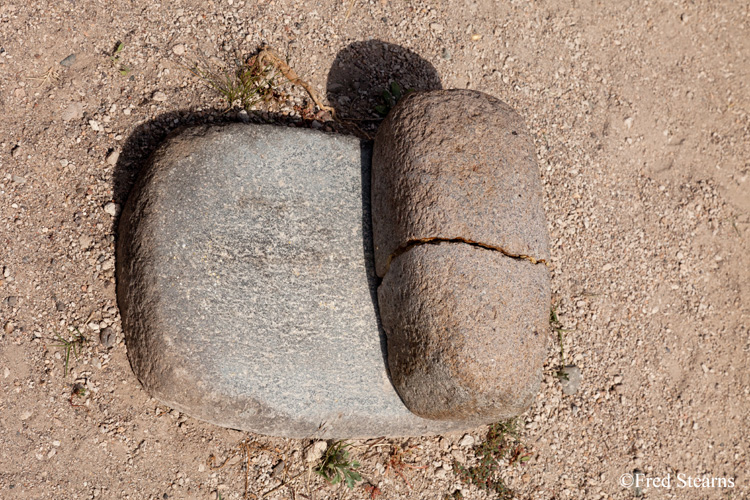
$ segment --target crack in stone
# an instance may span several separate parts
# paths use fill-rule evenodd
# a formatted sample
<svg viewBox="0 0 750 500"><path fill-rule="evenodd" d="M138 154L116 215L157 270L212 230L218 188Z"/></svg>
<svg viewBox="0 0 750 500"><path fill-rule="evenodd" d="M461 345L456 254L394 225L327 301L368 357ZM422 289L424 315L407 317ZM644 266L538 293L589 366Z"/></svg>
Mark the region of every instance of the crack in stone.
<svg viewBox="0 0 750 500"><path fill-rule="evenodd" d="M386 265L386 269L384 275L388 273L391 264L396 258L417 246L428 244L453 243L460 243L499 252L508 257L516 259L526 260L534 264L541 264L548 265L545 259L537 259L533 257L525 255L513 254L502 248L482 243L459 237L451 238L432 237L420 239L410 240L400 247L395 250L390 256Z"/></svg>

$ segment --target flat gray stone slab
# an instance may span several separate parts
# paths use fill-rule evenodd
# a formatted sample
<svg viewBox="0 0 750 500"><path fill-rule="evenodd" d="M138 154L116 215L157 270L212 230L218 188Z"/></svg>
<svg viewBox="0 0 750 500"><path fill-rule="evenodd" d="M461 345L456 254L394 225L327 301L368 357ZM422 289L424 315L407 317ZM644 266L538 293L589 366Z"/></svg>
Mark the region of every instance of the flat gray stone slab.
<svg viewBox="0 0 750 500"><path fill-rule="evenodd" d="M146 390L160 401L187 414L218 425L275 436L338 438L421 435L469 428L481 422L438 422L417 417L404 406L387 376L384 335L378 325L369 208L369 162L370 155L358 139L287 127L234 124L193 128L169 139L146 165L122 213L117 250L117 291L130 363Z"/></svg>

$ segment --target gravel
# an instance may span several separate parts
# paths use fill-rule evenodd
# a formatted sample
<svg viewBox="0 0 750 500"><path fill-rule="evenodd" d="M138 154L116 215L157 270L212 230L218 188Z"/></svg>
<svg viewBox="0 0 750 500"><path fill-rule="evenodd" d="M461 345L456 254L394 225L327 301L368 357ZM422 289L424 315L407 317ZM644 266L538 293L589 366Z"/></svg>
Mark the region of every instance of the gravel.
<svg viewBox="0 0 750 500"><path fill-rule="evenodd" d="M747 437L750 433L750 341L748 300L750 288L750 199L748 193L748 29L746 6L741 2L602 3L536 2L354 2L248 2L223 0L203 5L106 3L78 0L74 9L69 2L0 2L0 259L13 273L0 279L0 299L19 297L15 307L0 306L0 323L16 326L0 340L0 366L12 369L9 377L0 379L0 448L8 465L0 476L0 496L44 498L202 498L213 492L225 499L242 499L247 470L252 493L259 496L281 483L268 474L281 458L298 477L267 497L365 498L365 489L330 486L291 455L306 451L310 440L275 440L213 427L188 418L181 423L142 391L130 368L123 344L105 350L92 340L71 360L65 377L56 334L71 335L91 321L106 321L121 336L112 271L99 268L98 255L114 256L113 218L101 209L108 202L122 203L136 168L170 130L189 123L227 120L223 99L183 69L175 59L202 56L230 62L235 47L249 52L266 42L325 98L333 61L355 41L381 51L378 39L406 48L430 64L444 88L473 88L496 96L520 112L531 131L543 180L545 210L550 233L553 297L562 326L565 359L586 374L576 394L565 396L556 374L561 358L556 334L552 335L540 394L520 421L522 439L532 456L523 465L503 468L503 480L524 499L626 499L634 493L617 482L636 468L651 477L675 473L735 477L735 489L675 489L646 489L647 498L750 498ZM432 438L354 442L350 453L363 463L360 472L390 499L441 498L460 489L465 499L488 499L488 493L461 483L452 470L438 478L433 461L449 467L461 433ZM416 64L399 52L396 57L349 58L359 78L404 75ZM383 87L368 94L365 79L340 89L368 133ZM266 117L294 118L309 99L303 90L284 85L281 100L265 104ZM411 448L404 460L427 468L404 468L410 487L387 466L392 446ZM241 452L240 442L257 443L249 466L209 467ZM118 40L124 44L118 58L131 70L123 76L109 58ZM71 399L71 387L79 377L88 380L88 393ZM115 167L103 161L109 150L122 151ZM64 443L50 460L46 458L55 439ZM70 68L58 64L73 52L78 56ZM82 106L65 121L63 114L74 102ZM82 234L93 237L89 248L77 245ZM170 98L159 103L150 98L159 90ZM177 43L186 46L184 57L171 51ZM87 120L97 120L104 130L92 131ZM27 178L25 186L12 182L13 174ZM441 34L429 29L432 22L444 26ZM22 144L22 155L10 156L16 144ZM470 433L483 440L486 427Z"/></svg>

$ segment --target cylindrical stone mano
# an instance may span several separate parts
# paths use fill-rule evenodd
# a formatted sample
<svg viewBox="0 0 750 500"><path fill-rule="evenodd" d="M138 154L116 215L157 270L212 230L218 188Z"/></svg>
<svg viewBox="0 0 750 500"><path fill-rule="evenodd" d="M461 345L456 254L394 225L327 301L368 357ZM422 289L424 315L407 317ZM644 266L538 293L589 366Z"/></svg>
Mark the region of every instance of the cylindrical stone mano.
<svg viewBox="0 0 750 500"><path fill-rule="evenodd" d="M393 385L408 408L421 417L438 420L465 419L491 421L518 415L529 406L539 386L546 349L550 300L548 236L542 203L541 183L533 143L520 116L498 99L476 91L452 90L412 94L401 101L382 124L375 139L372 174L373 235L376 271L383 280L378 291L379 311L387 339L388 365Z"/></svg>

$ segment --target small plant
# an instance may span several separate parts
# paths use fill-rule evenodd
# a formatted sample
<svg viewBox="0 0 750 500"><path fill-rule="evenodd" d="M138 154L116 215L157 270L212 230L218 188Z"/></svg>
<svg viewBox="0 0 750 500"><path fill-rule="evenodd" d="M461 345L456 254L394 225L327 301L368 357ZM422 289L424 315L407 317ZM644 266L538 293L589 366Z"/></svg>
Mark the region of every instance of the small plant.
<svg viewBox="0 0 750 500"><path fill-rule="evenodd" d="M498 477L500 460L507 459L510 465L525 463L530 459L531 455L520 442L515 420L496 423L491 426L485 440L474 448L475 455L478 460L478 464L469 468L455 460L453 466L456 473L465 484L472 484L483 490L494 492L499 500L511 500L514 496L513 491L506 486L502 479Z"/></svg>
<svg viewBox="0 0 750 500"><path fill-rule="evenodd" d="M406 468L417 469L424 469L426 466L416 466L410 463L404 462L404 458L411 453L413 447L405 448L398 446L392 446L388 461L386 464L386 473L392 471L406 483L407 487L412 487L404 475L404 471Z"/></svg>
<svg viewBox="0 0 750 500"><path fill-rule="evenodd" d="M370 499L373 500L382 494L382 491L375 485L371 484L367 484L363 486L365 490L368 494Z"/></svg>
<svg viewBox="0 0 750 500"><path fill-rule="evenodd" d="M411 89L404 90L399 82L393 81L390 85L389 89L383 91L382 96L383 103L374 107L374 110L381 116L385 117L401 98L414 91Z"/></svg>
<svg viewBox="0 0 750 500"><path fill-rule="evenodd" d="M70 355L71 351L77 360L79 350L86 344L87 340L76 327L74 330L78 333L67 340L58 333L56 335L60 343L58 344L53 344L53 347L61 347L65 349L64 370L64 377L68 375Z"/></svg>
<svg viewBox="0 0 750 500"><path fill-rule="evenodd" d="M109 56L110 62L114 68L116 68L121 75L125 76L131 71L129 67L121 63L119 54L124 50L124 44L118 41L111 55Z"/></svg>
<svg viewBox="0 0 750 500"><path fill-rule="evenodd" d="M349 454L349 445L340 440L331 444L326 451L320 464L315 468L315 472L331 484L337 484L344 481L348 488L353 489L355 483L362 480L361 475L353 469L361 467L358 461L350 459Z"/></svg>
<svg viewBox="0 0 750 500"><path fill-rule="evenodd" d="M73 401L74 397L83 398L86 396L87 392L85 385L81 383L77 383L72 386L71 394L69 400L71 406L76 407L86 407L83 405L74 403Z"/></svg>
<svg viewBox="0 0 750 500"><path fill-rule="evenodd" d="M277 81L278 73L272 64L267 63L257 56L244 59L236 54L232 63L226 67L217 68L204 58L199 62L194 63L192 67L186 67L190 72L201 80L209 87L221 94L227 103L228 107L232 107L237 103L245 109L249 109L259 102L270 100L276 92L279 84Z"/></svg>
<svg viewBox="0 0 750 500"><path fill-rule="evenodd" d="M561 323L559 320L556 311L558 306L552 305L550 311L550 325L557 334L560 347L560 353L561 363L556 375L560 380L568 380L568 375L564 370L566 365L564 356L563 333L571 331L563 328Z"/></svg>

